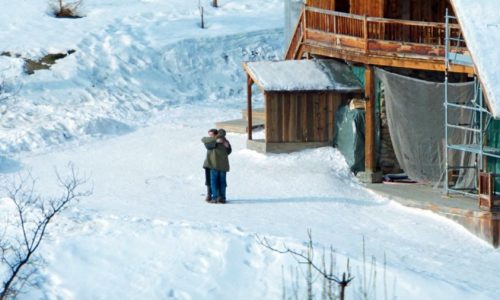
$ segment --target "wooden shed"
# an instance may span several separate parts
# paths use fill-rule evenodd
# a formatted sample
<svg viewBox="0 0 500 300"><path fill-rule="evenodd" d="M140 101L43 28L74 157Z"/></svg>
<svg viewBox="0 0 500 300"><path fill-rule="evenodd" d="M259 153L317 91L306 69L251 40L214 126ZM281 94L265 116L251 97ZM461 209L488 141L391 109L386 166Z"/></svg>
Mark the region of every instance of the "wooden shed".
<svg viewBox="0 0 500 300"><path fill-rule="evenodd" d="M316 60L272 61L250 62L244 63L244 69L247 74L247 87L248 135L248 148L262 152L270 152L275 153L290 152L307 148L320 147L332 144L335 113L343 100L362 94L363 90L359 81L346 64L330 59L318 59ZM252 88L253 82L259 87L264 96L265 134L264 139L253 139L252 132Z"/></svg>

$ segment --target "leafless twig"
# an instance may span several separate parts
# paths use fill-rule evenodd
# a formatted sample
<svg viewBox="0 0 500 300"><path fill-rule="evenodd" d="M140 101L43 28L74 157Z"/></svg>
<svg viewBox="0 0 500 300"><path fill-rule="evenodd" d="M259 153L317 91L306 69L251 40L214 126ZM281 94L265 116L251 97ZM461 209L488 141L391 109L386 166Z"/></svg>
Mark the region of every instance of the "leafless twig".
<svg viewBox="0 0 500 300"><path fill-rule="evenodd" d="M310 230L308 230L308 236L309 240L307 249L308 249L306 253L289 248L284 242L281 248L277 248L272 245L267 238L256 235L257 242L266 248L275 252L283 254L290 254L301 264L307 264L308 268L312 268L327 280L331 282L335 282L338 286L340 291L339 299L344 300L345 289L354 278L350 273L349 260L347 262L347 274L345 271L340 278L333 273L333 267L328 270L317 265L314 261L314 251L312 239L312 234ZM312 298L312 284L310 269L306 275L308 286L308 291L307 293L308 297Z"/></svg>
<svg viewBox="0 0 500 300"><path fill-rule="evenodd" d="M45 200L39 195L35 193L35 181L30 172L13 180L11 184L7 189L8 198L13 206L15 221L13 228L18 230L14 233L7 233L5 229L0 237L0 266L4 267L7 271L0 287L0 300L4 300L17 295L25 284L32 284L29 279L37 272L36 265L41 259L36 253L47 232L48 225L71 203L91 194L91 190L80 191L81 186L86 184L87 179L82 178L71 163L68 168L70 174L64 178L57 172L57 178L63 191L60 196Z"/></svg>

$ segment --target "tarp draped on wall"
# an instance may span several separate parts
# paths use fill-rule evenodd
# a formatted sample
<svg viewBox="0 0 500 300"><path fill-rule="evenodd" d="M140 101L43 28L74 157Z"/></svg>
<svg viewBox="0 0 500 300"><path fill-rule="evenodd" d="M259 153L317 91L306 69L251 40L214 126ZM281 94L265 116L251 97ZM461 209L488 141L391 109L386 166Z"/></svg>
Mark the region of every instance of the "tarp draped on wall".
<svg viewBox="0 0 500 300"><path fill-rule="evenodd" d="M384 83L389 129L391 138L398 161L405 172L412 179L425 182L438 183L443 180L445 172L445 113L444 102L445 89L443 83L429 82L391 73L381 69L376 69L375 75ZM465 102L473 98L473 83L449 84L449 99L454 99L454 102ZM468 111L456 109L449 114L450 123L470 124L472 115ZM449 132L454 144L466 144L472 136L461 130L450 130ZM450 164L461 165L473 165L473 158L462 153L456 153L449 159ZM471 174L465 174L457 184L468 188L473 183Z"/></svg>
<svg viewBox="0 0 500 300"><path fill-rule="evenodd" d="M333 142L333 146L339 150L345 158L347 163L354 174L364 170L365 150L364 152L365 140L365 110L357 109L350 110L348 105L344 105L338 109L338 110L335 114L335 124Z"/></svg>

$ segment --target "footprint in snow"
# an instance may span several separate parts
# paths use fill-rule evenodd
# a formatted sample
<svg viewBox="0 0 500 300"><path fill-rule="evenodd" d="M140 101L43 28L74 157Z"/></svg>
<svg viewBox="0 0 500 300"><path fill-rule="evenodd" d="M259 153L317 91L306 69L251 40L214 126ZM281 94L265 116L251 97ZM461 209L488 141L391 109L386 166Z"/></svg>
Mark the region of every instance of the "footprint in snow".
<svg viewBox="0 0 500 300"><path fill-rule="evenodd" d="M163 176L159 176L155 177L149 178L145 180L145 184L149 185L156 182L164 180L167 177Z"/></svg>

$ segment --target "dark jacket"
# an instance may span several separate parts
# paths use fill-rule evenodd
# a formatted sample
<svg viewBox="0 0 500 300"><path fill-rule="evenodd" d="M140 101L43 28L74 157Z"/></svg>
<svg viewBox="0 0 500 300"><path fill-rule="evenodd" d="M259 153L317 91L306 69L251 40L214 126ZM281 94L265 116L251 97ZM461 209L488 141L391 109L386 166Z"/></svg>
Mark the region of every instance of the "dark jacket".
<svg viewBox="0 0 500 300"><path fill-rule="evenodd" d="M223 134L216 137L205 137L201 139L207 149L207 156L202 167L206 168L218 170L218 171L229 172L230 169L228 156L232 151L231 145L225 138L225 131ZM228 147L224 146L224 141L228 143ZM216 142L219 140L220 142Z"/></svg>

